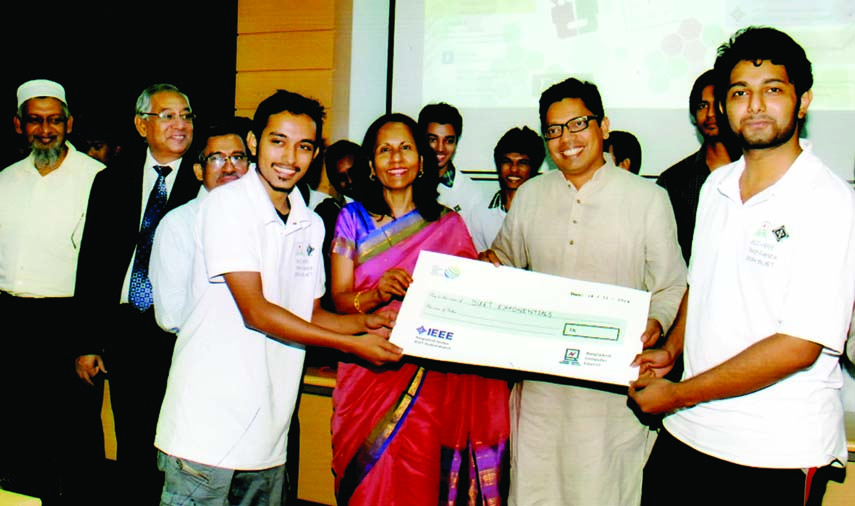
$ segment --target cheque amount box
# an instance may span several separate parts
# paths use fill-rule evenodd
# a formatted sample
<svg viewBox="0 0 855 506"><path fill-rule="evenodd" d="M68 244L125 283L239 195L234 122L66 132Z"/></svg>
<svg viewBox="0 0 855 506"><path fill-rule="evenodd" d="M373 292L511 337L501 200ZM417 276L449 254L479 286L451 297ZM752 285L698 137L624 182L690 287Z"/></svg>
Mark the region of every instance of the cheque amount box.
<svg viewBox="0 0 855 506"><path fill-rule="evenodd" d="M573 323L568 322L564 324L563 336L586 338L613 341L619 341L620 337L620 328L618 327Z"/></svg>

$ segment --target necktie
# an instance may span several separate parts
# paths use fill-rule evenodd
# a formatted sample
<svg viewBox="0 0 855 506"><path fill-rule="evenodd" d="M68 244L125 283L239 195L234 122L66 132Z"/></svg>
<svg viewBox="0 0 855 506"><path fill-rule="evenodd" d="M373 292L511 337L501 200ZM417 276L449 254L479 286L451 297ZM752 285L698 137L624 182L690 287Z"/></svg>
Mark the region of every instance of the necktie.
<svg viewBox="0 0 855 506"><path fill-rule="evenodd" d="M148 270L154 233L164 211L167 199L166 176L172 171L171 167L155 165L154 169L158 172L158 177L148 199L140 229L131 275L129 294L129 303L142 312L149 308L152 304L152 290L150 281L148 277Z"/></svg>

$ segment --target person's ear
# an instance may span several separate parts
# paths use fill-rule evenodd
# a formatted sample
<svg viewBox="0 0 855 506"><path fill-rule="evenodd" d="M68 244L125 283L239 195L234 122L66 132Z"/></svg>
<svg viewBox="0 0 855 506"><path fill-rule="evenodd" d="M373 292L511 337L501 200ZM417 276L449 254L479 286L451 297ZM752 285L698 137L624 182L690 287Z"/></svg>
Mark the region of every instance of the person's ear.
<svg viewBox="0 0 855 506"><path fill-rule="evenodd" d="M134 123L137 131L142 138L147 138L147 129L148 125L146 121L141 116L137 115L134 119Z"/></svg>
<svg viewBox="0 0 855 506"><path fill-rule="evenodd" d="M812 100L812 90L807 90L801 95L798 114L798 118L803 120L806 115L807 111Z"/></svg>
<svg viewBox="0 0 855 506"><path fill-rule="evenodd" d="M194 163L193 166L193 170L196 177L199 182L203 181L203 168L201 164L199 163Z"/></svg>
<svg viewBox="0 0 855 506"><path fill-rule="evenodd" d="M256 149L257 151L257 139L254 132L250 131L247 135L247 146L254 157L257 156Z"/></svg>

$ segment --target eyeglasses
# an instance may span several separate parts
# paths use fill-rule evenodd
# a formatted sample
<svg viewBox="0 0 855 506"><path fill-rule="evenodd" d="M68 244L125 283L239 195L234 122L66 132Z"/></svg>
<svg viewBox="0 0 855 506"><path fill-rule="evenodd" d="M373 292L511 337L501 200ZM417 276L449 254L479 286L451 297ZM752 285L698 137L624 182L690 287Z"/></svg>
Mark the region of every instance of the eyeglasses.
<svg viewBox="0 0 855 506"><path fill-rule="evenodd" d="M213 168L220 169L225 165L226 161L230 161L234 167L241 167L246 166L248 159L248 155L231 155L227 156L216 153L205 158L205 161L210 164Z"/></svg>
<svg viewBox="0 0 855 506"><path fill-rule="evenodd" d="M146 112L138 114L141 116L154 116L158 117L161 121L170 122L175 121L179 119L186 122L192 122L196 118L195 114L191 112L187 113L177 113L170 111L162 111L159 113Z"/></svg>
<svg viewBox="0 0 855 506"><path fill-rule="evenodd" d="M545 140L551 140L561 137L565 128L571 133L577 133L587 129L591 120L597 120L601 119L601 116L595 115L587 115L573 118L562 124L557 124L547 125L543 133Z"/></svg>

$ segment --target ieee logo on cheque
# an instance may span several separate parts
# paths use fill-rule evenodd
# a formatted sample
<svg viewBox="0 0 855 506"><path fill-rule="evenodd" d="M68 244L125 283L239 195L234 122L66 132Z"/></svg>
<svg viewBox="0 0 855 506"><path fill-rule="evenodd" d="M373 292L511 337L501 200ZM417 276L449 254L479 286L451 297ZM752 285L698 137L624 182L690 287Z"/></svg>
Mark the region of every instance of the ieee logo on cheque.
<svg viewBox="0 0 855 506"><path fill-rule="evenodd" d="M566 349L565 352L564 359L559 363L563 364L576 365L580 365L579 361L580 351L579 349Z"/></svg>
<svg viewBox="0 0 855 506"><path fill-rule="evenodd" d="M420 326L420 327L416 329L420 336L427 336L445 340L452 340L454 335L453 332L448 331L435 328L425 328L424 326Z"/></svg>

